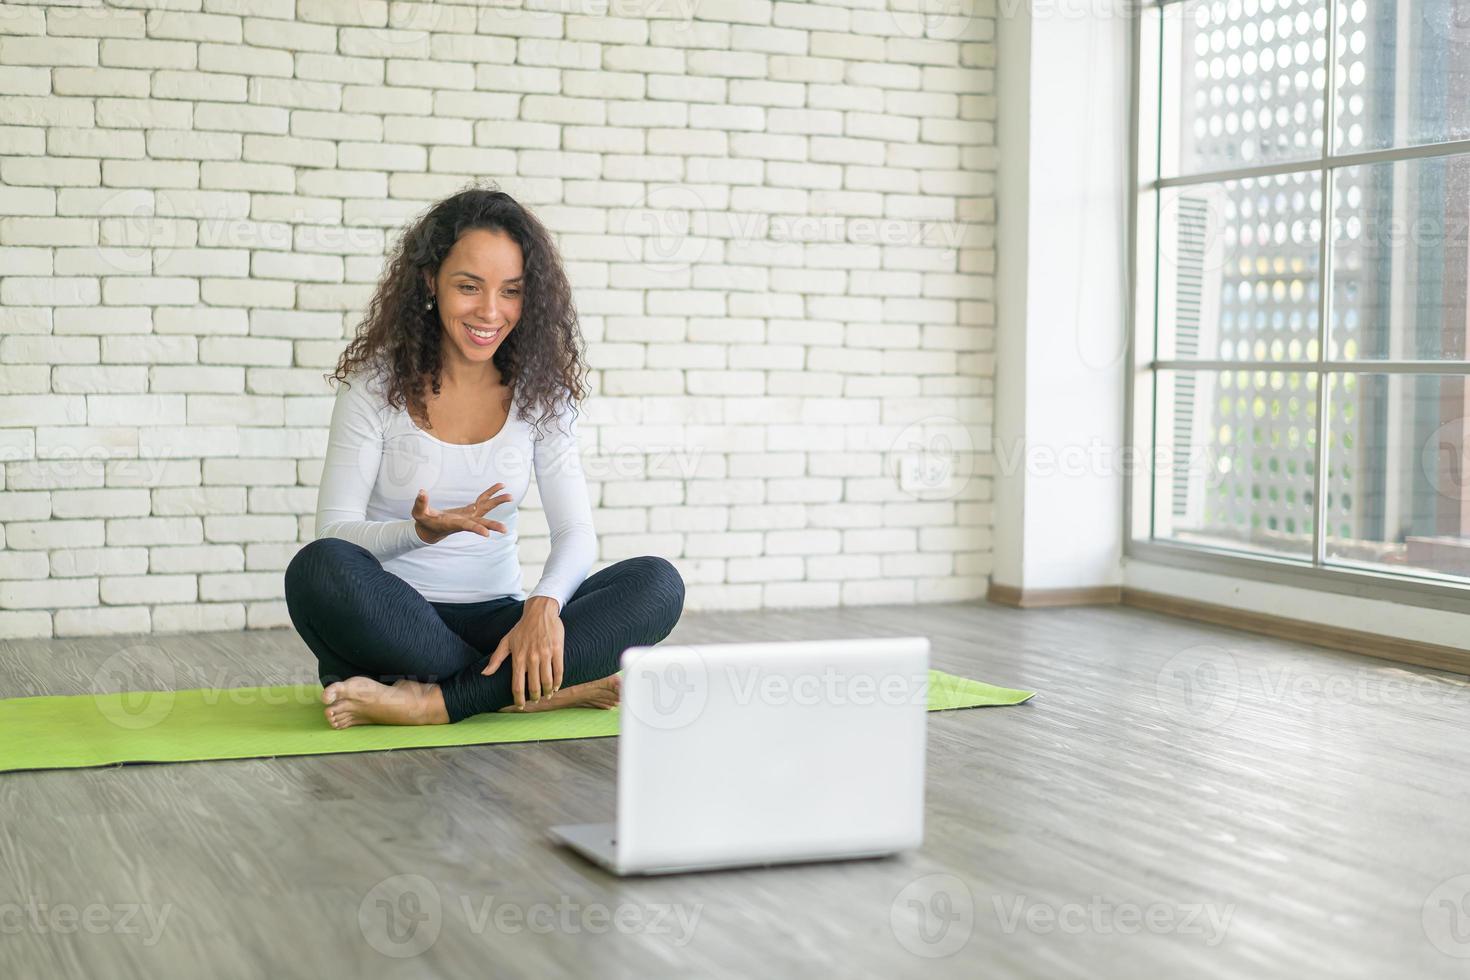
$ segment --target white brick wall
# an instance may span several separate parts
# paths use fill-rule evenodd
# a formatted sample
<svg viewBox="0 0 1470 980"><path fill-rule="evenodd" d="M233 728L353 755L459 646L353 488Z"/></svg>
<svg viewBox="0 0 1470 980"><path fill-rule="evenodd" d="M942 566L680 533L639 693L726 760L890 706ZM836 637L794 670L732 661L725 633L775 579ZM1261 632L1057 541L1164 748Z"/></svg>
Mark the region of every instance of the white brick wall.
<svg viewBox="0 0 1470 980"><path fill-rule="evenodd" d="M584 453L604 564L641 553L667 556L685 575L688 609L949 601L982 596L991 570L995 5L976 2L969 18L910 0L651 0L425 3L319 0L0 1L0 638L287 626L281 572L310 533L332 393L322 378L356 327L395 231L427 204L486 176L532 207L559 237L588 341L594 396L585 404ZM531 510L521 551L529 586L546 555L545 519Z"/></svg>

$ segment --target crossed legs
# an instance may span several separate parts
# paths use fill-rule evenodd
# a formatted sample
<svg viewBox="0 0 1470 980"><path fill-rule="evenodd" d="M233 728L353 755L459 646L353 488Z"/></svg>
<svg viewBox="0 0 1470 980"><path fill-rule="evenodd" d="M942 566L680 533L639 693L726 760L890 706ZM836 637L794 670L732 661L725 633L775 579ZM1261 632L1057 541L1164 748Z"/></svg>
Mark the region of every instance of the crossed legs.
<svg viewBox="0 0 1470 980"><path fill-rule="evenodd" d="M328 720L356 723L421 724L456 722L472 715L514 707L509 659L488 677L481 673L499 641L519 620L524 603L509 596L466 605L429 602L406 582L391 573L366 549L341 539L323 537L301 548L285 573L286 598L291 621L318 660ZM529 710L588 704L609 707L617 703L617 673L621 653L629 646L655 644L670 634L682 611L685 585L672 563L654 555L621 560L587 577L560 612L564 628L563 689Z"/></svg>

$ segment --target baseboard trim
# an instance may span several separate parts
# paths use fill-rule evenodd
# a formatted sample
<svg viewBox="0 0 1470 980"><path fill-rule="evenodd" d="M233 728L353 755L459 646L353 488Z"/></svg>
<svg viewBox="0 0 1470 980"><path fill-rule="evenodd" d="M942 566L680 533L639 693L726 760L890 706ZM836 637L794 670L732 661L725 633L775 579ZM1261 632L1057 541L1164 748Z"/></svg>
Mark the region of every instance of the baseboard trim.
<svg viewBox="0 0 1470 980"><path fill-rule="evenodd" d="M1251 611L1133 588L1123 588L1120 604L1190 619L1396 662L1432 668L1463 674L1470 674L1470 651L1441 645L1355 630Z"/></svg>
<svg viewBox="0 0 1470 980"><path fill-rule="evenodd" d="M989 585L986 597L987 601L1019 608L1038 608L1095 605L1113 605L1120 603L1122 586L1107 586L1055 589L1026 589L993 583Z"/></svg>
<svg viewBox="0 0 1470 980"><path fill-rule="evenodd" d="M1055 589L1024 589L992 582L987 590L986 601L1022 609L1118 604L1170 615L1390 661L1470 675L1470 650L1299 620L1140 589L1118 586L1107 586Z"/></svg>

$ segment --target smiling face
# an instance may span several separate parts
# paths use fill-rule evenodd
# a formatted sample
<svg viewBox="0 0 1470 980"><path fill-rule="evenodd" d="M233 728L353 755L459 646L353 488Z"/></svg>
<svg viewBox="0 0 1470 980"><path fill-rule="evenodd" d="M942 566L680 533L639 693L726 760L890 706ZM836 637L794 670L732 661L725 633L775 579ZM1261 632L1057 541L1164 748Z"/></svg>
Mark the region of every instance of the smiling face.
<svg viewBox="0 0 1470 980"><path fill-rule="evenodd" d="M463 234L448 253L429 287L434 297L444 337L445 357L472 364L488 362L520 319L523 296L523 256L519 244L505 232L476 229Z"/></svg>

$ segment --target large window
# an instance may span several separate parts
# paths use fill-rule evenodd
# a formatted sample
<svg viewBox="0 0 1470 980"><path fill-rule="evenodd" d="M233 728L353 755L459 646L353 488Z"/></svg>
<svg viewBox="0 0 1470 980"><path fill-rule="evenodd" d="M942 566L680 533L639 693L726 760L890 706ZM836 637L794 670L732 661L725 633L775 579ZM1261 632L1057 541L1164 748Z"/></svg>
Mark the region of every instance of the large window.
<svg viewBox="0 0 1470 980"><path fill-rule="evenodd" d="M1375 576L1441 590L1470 587L1470 308L1467 304L1470 253L1470 0L1177 0L1152 4L1140 15L1138 55L1135 351L1133 436L1160 464L1134 474L1132 537L1185 550L1306 568L1316 577Z"/></svg>

